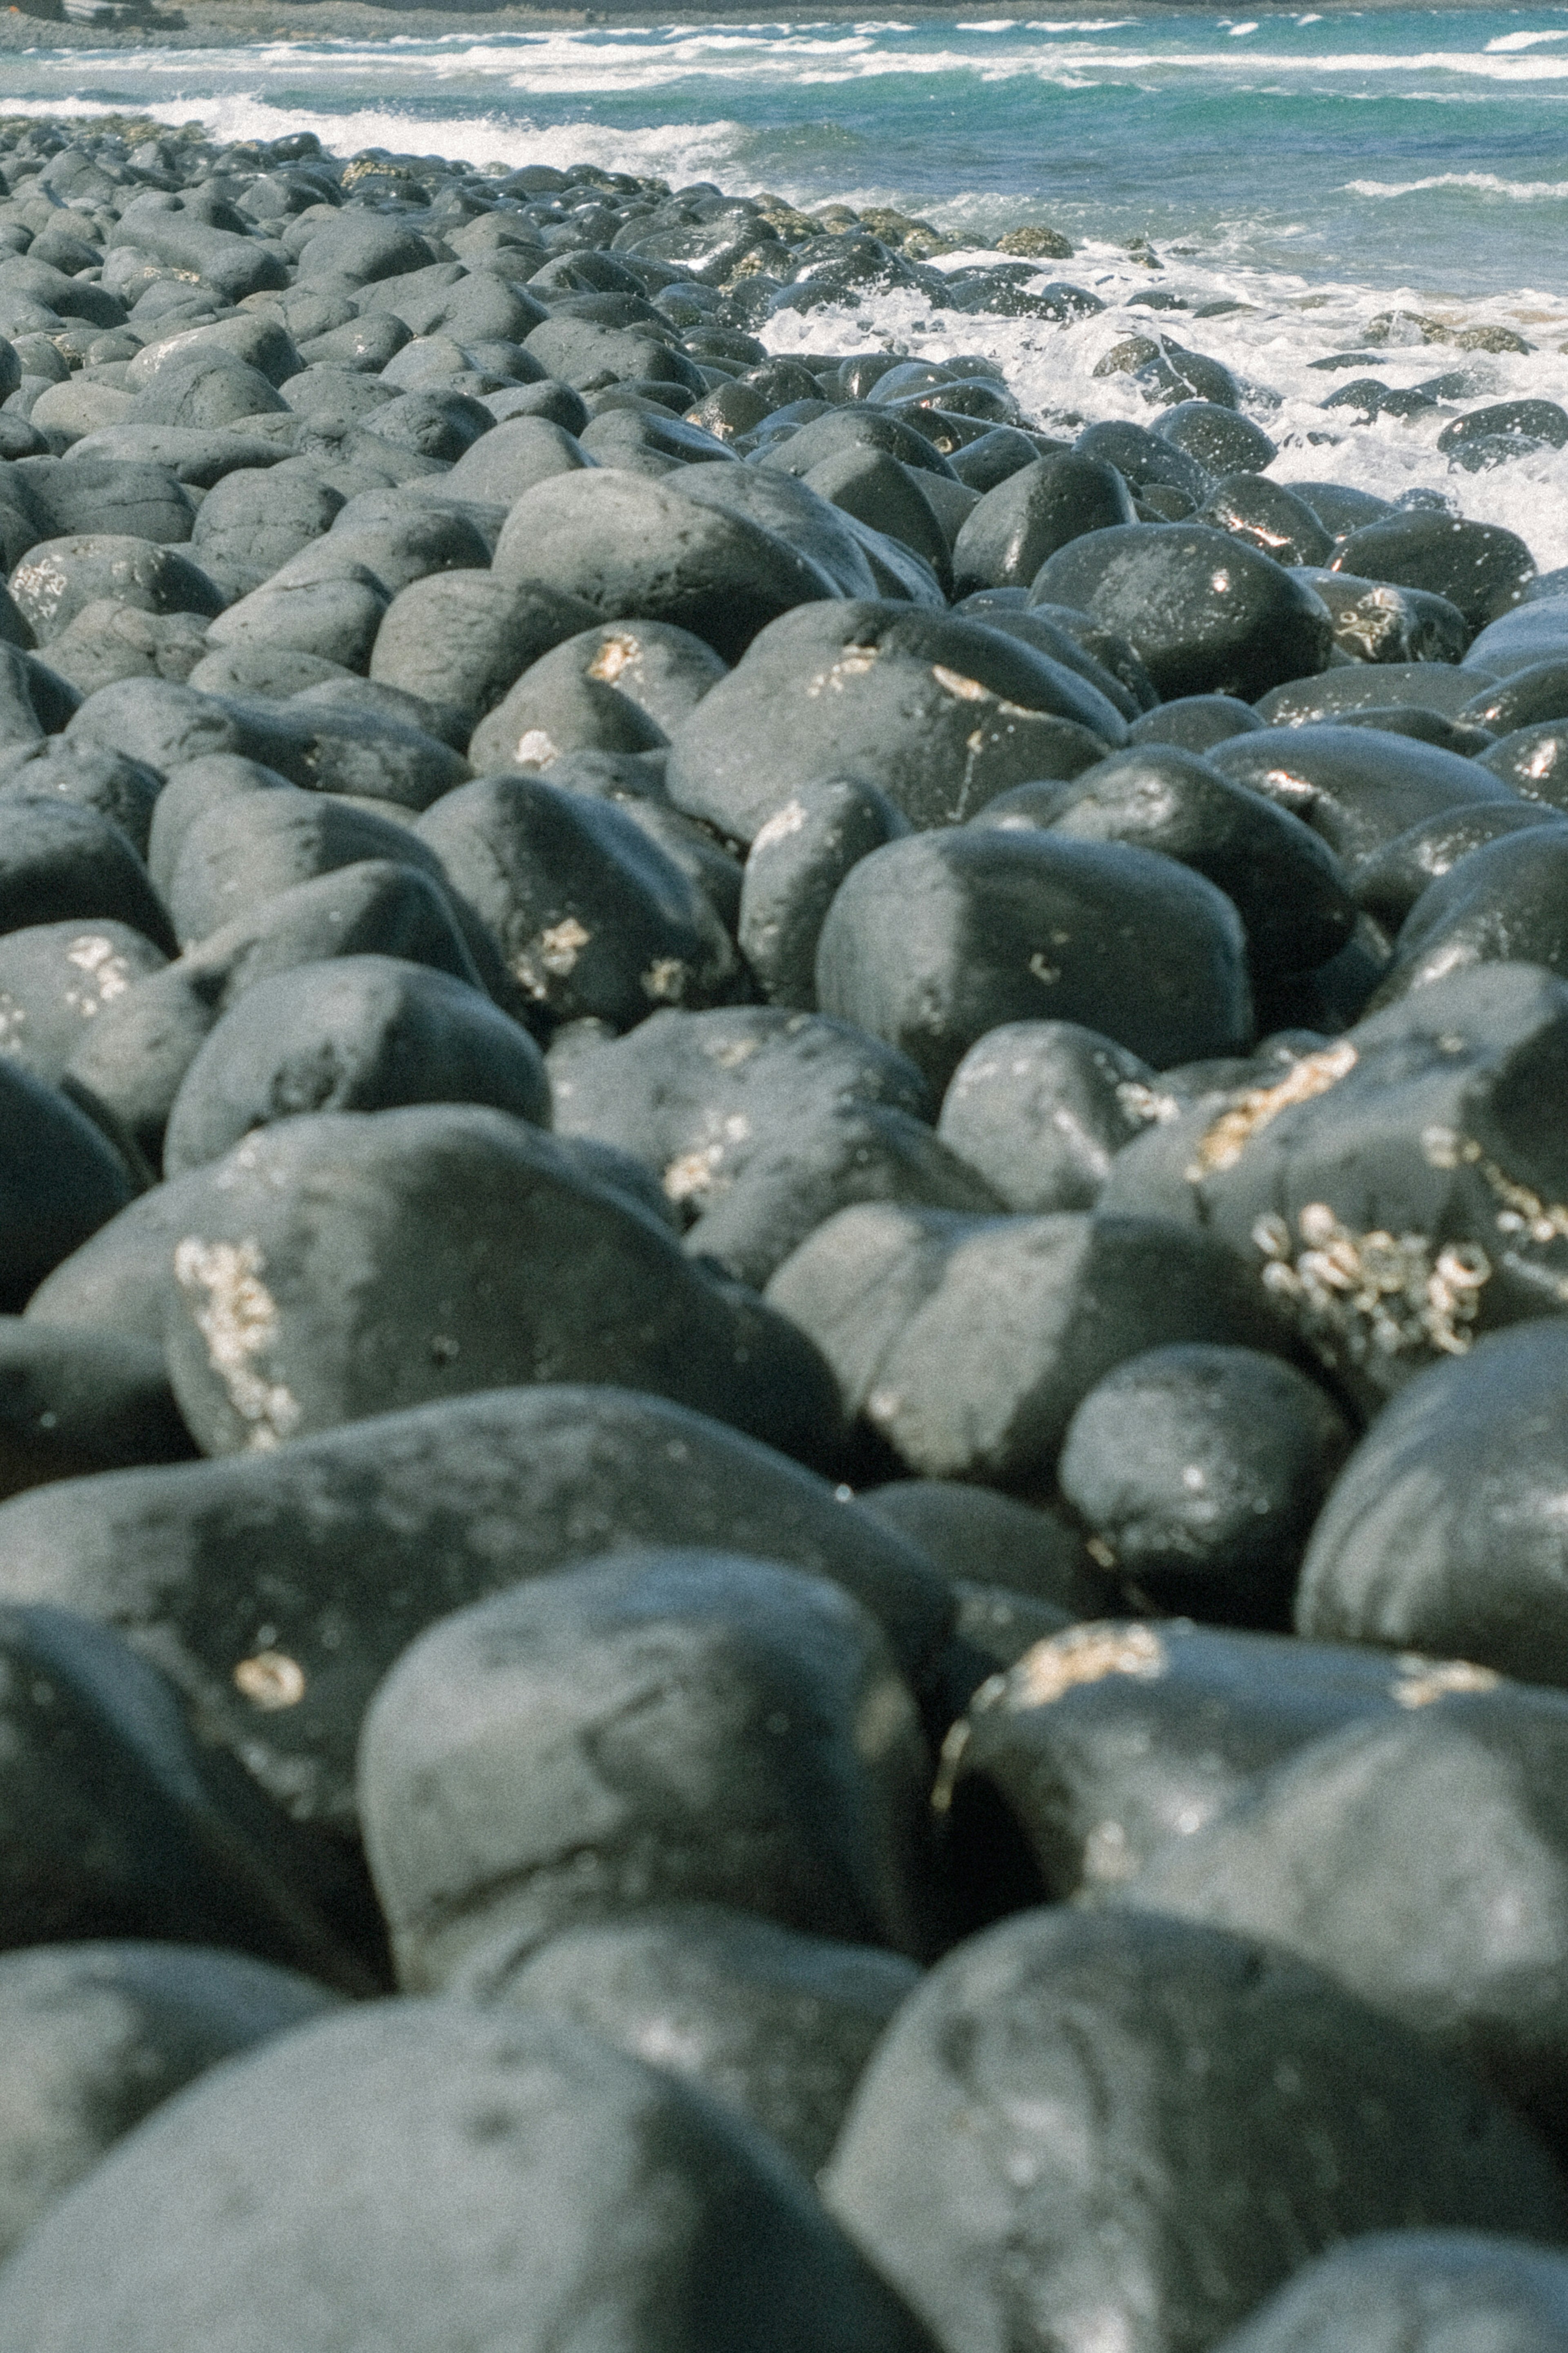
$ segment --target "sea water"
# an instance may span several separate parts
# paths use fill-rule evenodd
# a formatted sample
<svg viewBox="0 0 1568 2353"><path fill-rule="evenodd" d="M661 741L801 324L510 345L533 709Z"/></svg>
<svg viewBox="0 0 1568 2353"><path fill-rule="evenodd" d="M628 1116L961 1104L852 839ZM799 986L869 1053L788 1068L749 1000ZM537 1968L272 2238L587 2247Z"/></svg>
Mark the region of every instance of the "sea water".
<svg viewBox="0 0 1568 2353"><path fill-rule="evenodd" d="M586 163L817 204L895 205L962 241L942 266L986 258L973 243L1021 222L1050 223L1074 240L1075 255L1043 272L1091 289L1109 309L1076 324L944 313L910 292L875 294L837 311L783 314L762 332L772 346L990 356L1044 422L1147 412L1127 376L1095 377L1096 364L1131 328L1152 329L1227 363L1245 381L1247 404L1279 443L1279 479L1333 478L1392 495L1422 485L1444 490L1464 513L1520 530L1543 569L1568 563L1568 452L1531 455L1483 474L1451 473L1436 437L1456 409L1521 396L1568 397L1568 6L1215 14L1177 8L1131 18L866 20L609 25L440 39L320 40L301 6L298 37L242 48L12 54L0 66L0 109L63 114L134 109L236 138L309 127L340 154L370 146L492 162ZM1360 426L1324 399L1358 373L1401 388L1459 372L1437 414ZM1495 354L1456 350L1452 336L1486 322L1509 327L1533 348ZM1412 315L1365 366L1328 374L1310 363L1363 349L1388 312ZM1155 313L1136 306L1152 290L1185 306Z"/></svg>

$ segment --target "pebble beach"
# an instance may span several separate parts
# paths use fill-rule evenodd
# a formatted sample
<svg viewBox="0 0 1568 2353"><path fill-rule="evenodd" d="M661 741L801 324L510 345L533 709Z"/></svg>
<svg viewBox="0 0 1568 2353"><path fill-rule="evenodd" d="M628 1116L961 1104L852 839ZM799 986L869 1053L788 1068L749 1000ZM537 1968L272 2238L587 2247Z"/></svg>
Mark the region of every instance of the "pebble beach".
<svg viewBox="0 0 1568 2353"><path fill-rule="evenodd" d="M1122 74L1173 156L1205 43L1275 43L1231 90L1239 142L1263 137L1293 34L1387 79L1378 18L942 17L768 28L499 13L481 21L216 4L159 27L0 19L0 2353L1561 2353L1568 2314L1568 298L1551 264L1554 196L1498 196L1473 119L1426 113L1452 153L1368 154L1355 201L1297 142L1250 207L1023 158L1027 106L1068 127ZM1555 51L1568 23L1467 10L1401 49L1421 86ZM826 55L840 86L883 79L886 142L807 88ZM717 55L735 76L708 171L681 172ZM994 42L995 154L978 152L967 38ZM1407 172L1437 190L1419 235L1375 241Z"/></svg>

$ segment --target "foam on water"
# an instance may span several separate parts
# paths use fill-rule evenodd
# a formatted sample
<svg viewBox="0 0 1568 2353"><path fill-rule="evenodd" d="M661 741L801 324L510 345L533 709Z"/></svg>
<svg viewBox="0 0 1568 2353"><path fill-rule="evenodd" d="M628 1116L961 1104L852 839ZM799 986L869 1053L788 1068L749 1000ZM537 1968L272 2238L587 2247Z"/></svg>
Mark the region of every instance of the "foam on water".
<svg viewBox="0 0 1568 2353"><path fill-rule="evenodd" d="M1111 309L1076 324L938 313L907 292L771 323L764 337L774 349L892 346L938 357L968 351L998 361L1026 404L1044 419L1151 415L1126 377L1095 378L1094 364L1129 331L1157 332L1228 364L1251 387L1247 403L1279 443L1279 479L1333 478L1392 496L1415 486L1443 488L1467 514L1519 529L1544 568L1568 562L1568 452L1529 456L1486 474L1450 473L1435 438L1456 408L1526 396L1568 403L1568 153L1561 87L1568 79L1568 5L1534 7L1281 14L1261 20L1176 8L1155 18L795 21L557 27L483 37L293 40L230 50L31 51L0 67L0 105L12 111L74 115L136 108L174 124L199 117L219 139L264 139L306 128L339 153L372 147L492 163L583 163L816 204L896 205L966 240L1033 218L1065 227L1079 251L1049 272L1091 288ZM1313 371L1311 361L1360 349L1374 316L1416 312L1451 335L1479 323L1508 325L1536 347L1526 353L1463 353L1446 341L1387 345L1342 375ZM1357 426L1321 402L1357 373L1403 389L1460 368L1468 389L1426 418ZM1157 313L1125 305L1154 286L1180 296L1189 310ZM1131 237L1152 237L1165 267L1154 274L1128 255ZM995 258L978 248L944 257L944 268ZM1243 306L1211 319L1191 313L1221 300Z"/></svg>

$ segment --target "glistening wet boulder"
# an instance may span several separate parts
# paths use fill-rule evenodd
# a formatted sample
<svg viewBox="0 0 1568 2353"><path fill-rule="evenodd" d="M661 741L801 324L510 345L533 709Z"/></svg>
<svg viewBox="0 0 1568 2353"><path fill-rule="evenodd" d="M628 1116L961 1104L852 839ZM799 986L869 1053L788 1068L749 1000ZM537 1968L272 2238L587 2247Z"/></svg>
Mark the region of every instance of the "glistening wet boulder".
<svg viewBox="0 0 1568 2353"><path fill-rule="evenodd" d="M162 952L173 952L176 944L168 915L129 839L117 825L91 807L58 795L26 792L0 797L0 934L53 923L106 919L126 925Z"/></svg>
<svg viewBox="0 0 1568 2353"><path fill-rule="evenodd" d="M37 1318L0 1316L0 1495L7 1496L38 1484L107 1469L188 1460L196 1451L174 1404L159 1344L142 1335L59 1328Z"/></svg>
<svg viewBox="0 0 1568 2353"><path fill-rule="evenodd" d="M1250 1040L1251 1011L1243 929L1232 903L1209 881L1167 859L1118 843L1072 841L1037 832L964 828L929 831L876 850L854 866L831 904L817 949L817 997L822 1009L896 1044L941 1086L970 1049L986 1031L1010 1021L1060 1018L1097 1030L1158 1068L1204 1056L1241 1052Z"/></svg>
<svg viewBox="0 0 1568 2353"><path fill-rule="evenodd" d="M757 832L747 853L736 937L750 968L770 1002L811 1011L816 1008L816 955L822 925L838 885L858 860L908 831L908 821L879 788L850 776L803 786Z"/></svg>
<svg viewBox="0 0 1568 2353"><path fill-rule="evenodd" d="M1436 979L1488 963L1525 963L1562 975L1568 968L1568 831L1536 825L1479 843L1442 876L1436 877L1412 907L1396 940L1394 962L1372 1001L1374 1007L1392 1004Z"/></svg>
<svg viewBox="0 0 1568 2353"><path fill-rule="evenodd" d="M1457 519L1449 514L1415 512L1379 518L1339 541L1331 567L1355 575L1435 593L1456 606L1472 630L1480 630L1520 603L1537 568L1526 544L1516 533L1499 525Z"/></svg>
<svg viewBox="0 0 1568 2353"><path fill-rule="evenodd" d="M1367 857L1412 825L1452 809L1510 798L1509 788L1475 761L1438 747L1371 728L1336 725L1330 720L1239 734L1215 745L1205 757L1226 777L1302 819L1344 858Z"/></svg>
<svg viewBox="0 0 1568 2353"><path fill-rule="evenodd" d="M1170 1843L1190 1838L1250 1787L1256 1775L1326 1736L1367 1717L1394 1714L1433 1662L1407 1657L1398 1665L1375 1649L1297 1641L1167 1620L1162 1623L1106 1618L1068 1628L1026 1650L1005 1674L975 1693L945 1745L935 1799L960 1929L972 1929L1037 1903L1103 1899Z"/></svg>
<svg viewBox="0 0 1568 2353"><path fill-rule="evenodd" d="M451 1984L459 1998L501 2002L508 2010L564 2018L658 2067L698 2084L760 2126L811 2176L827 2160L858 2079L891 2017L919 1979L914 1964L889 1951L802 1934L745 1911L710 1903L660 1905L602 1923L562 1930L521 1958L506 1933L476 1949Z"/></svg>
<svg viewBox="0 0 1568 2353"><path fill-rule="evenodd" d="M1072 451L1064 451L1026 464L987 492L964 522L954 543L952 561L956 593L962 596L976 590L1009 586L1029 587L1050 555L1082 533L1131 523L1135 518L1127 485L1112 464Z"/></svg>
<svg viewBox="0 0 1568 2353"><path fill-rule="evenodd" d="M975 621L883 603L837 601L810 607L767 629L674 733L667 766L668 787L678 807L748 843L803 786L846 774L878 786L916 827L958 823L998 792L1030 778L1076 775L1125 738L1121 713L1079 674Z"/></svg>
<svg viewBox="0 0 1568 2353"><path fill-rule="evenodd" d="M959 1063L942 1100L938 1131L957 1155L986 1177L1010 1208L1026 1214L1092 1208L1115 1154L1143 1134L1152 1122L1176 1114L1176 1098L1161 1093L1155 1073L1147 1063L1105 1037L1069 1021L1005 1022L984 1033Z"/></svg>
<svg viewBox="0 0 1568 2353"><path fill-rule="evenodd" d="M45 2221L0 2287L0 2344L10 2353L85 2353L109 2337L125 2353L240 2353L261 2334L303 2353L417 2353L489 2340L540 2353L585 2325L631 2345L656 2334L671 2353L750 2353L761 2343L800 2353L930 2353L927 2334L823 2213L805 2179L756 2132L705 2097L565 2023L442 2002L371 2004L279 2040L196 2084L151 2119Z"/></svg>
<svg viewBox="0 0 1568 2353"><path fill-rule="evenodd" d="M4 1265L0 1274L0 1312L18 1312L42 1280L131 1201L136 1187L126 1162L86 1113L62 1092L7 1058L0 1058L0 1218L5 1236Z"/></svg>
<svg viewBox="0 0 1568 2353"><path fill-rule="evenodd" d="M168 959L140 933L123 923L68 923L29 925L0 935L0 1050L42 1079L57 1083L84 1039L89 1024L140 980L164 967Z"/></svg>
<svg viewBox="0 0 1568 2353"><path fill-rule="evenodd" d="M1351 2340L1369 2353L1437 2353L1447 2346L1506 2346L1509 2353L1552 2353L1568 2329L1568 2260L1558 2253L1478 2232L1405 2230L1361 2235L1308 2264L1223 2342L1223 2353L1329 2353Z"/></svg>
<svg viewBox="0 0 1568 2353"><path fill-rule="evenodd" d="M209 1168L165 1273L171 1379L192 1432L211 1454L260 1449L399 1407L528 1381L607 1381L652 1389L817 1456L833 1444L832 1384L812 1348L754 1301L704 1280L661 1223L584 1172L569 1153L529 1123L481 1106L440 1105L369 1113L314 1113L259 1132Z"/></svg>
<svg viewBox="0 0 1568 2353"><path fill-rule="evenodd" d="M950 1954L904 2007L864 2077L826 2183L830 2208L952 2353L1088 2352L1112 2327L1130 2353L1210 2344L1314 2253L1352 2232L1412 2223L1521 2232L1560 2242L1565 2234L1562 2191L1541 2145L1466 2075L1316 1970L1249 1939L1147 1914L1027 1913Z"/></svg>
<svg viewBox="0 0 1568 2353"><path fill-rule="evenodd" d="M1557 1960L1568 1910L1568 1810L1562 1796L1568 1749L1568 1697L1512 1687L1464 1661L1424 1663L1396 1684L1397 1711L1321 1739L1258 1779L1201 1831L1156 1852L1120 1893L1121 1902L1258 1936L1302 1956L1437 2050L1472 2068L1561 2149L1568 2143L1568 2005Z"/></svg>
<svg viewBox="0 0 1568 2353"><path fill-rule="evenodd" d="M1081 607L1126 634L1163 697L1225 691L1251 702L1276 684L1321 670L1327 663L1332 631L1326 607L1288 569L1225 531L1184 523L1122 525L1073 541L1048 560L1033 584L1032 598Z"/></svg>
<svg viewBox="0 0 1568 2353"><path fill-rule="evenodd" d="M918 1953L925 1937L922 1847L927 1760L914 1704L873 1621L838 1588L773 1562L701 1551L634 1550L505 1593L437 1624L404 1655L375 1695L362 1734L358 1788L370 1861L405 1989L438 1989L479 1947L502 1937L521 1958L563 1930L679 1901L731 1904L801 1932Z"/></svg>
<svg viewBox="0 0 1568 2353"><path fill-rule="evenodd" d="M276 2034L309 2022L332 2005L324 1989L290 1972L230 1952L126 1940L42 1946L0 1957L0 1999L7 2094L0 2133L0 2255L8 2256L49 2208L161 2103L211 2067Z"/></svg>
<svg viewBox="0 0 1568 2353"><path fill-rule="evenodd" d="M888 1204L845 1208L792 1253L768 1284L768 1301L808 1334L837 1376L847 1416L861 1416L912 1472L927 1477L969 1478L1048 1497L1057 1452L1079 1402L1116 1365L1147 1348L1182 1340L1268 1347L1279 1335L1250 1290L1245 1267L1210 1238L1148 1219L984 1217Z"/></svg>

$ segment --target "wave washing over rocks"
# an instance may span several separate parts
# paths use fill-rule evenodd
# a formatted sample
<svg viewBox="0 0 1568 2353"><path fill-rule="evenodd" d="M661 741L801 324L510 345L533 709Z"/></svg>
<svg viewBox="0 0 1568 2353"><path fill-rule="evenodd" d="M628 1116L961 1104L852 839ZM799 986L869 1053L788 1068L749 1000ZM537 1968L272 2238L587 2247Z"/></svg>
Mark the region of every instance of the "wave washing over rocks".
<svg viewBox="0 0 1568 2353"><path fill-rule="evenodd" d="M1104 307L1047 235L937 269L920 225L538 164L509 171L33 123L2 132L0 754L0 2353L1418 2353L1463 2344L1545 2353L1568 2340L1568 591L1509 529L1320 476L1280 480L1273 395L1203 352L1204 319L1126 305L1086 420L961 350L936 363L853 343L867 289L962 323L1028 320L1041 360ZM1461 354L1426 388L1461 487L1568 439L1548 400L1477 400Z"/></svg>

